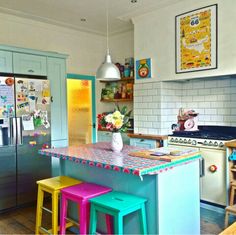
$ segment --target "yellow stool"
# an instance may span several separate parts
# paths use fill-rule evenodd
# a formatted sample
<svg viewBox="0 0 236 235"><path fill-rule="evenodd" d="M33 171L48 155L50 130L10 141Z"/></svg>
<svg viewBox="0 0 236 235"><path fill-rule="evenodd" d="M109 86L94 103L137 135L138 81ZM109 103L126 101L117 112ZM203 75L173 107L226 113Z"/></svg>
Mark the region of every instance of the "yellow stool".
<svg viewBox="0 0 236 235"><path fill-rule="evenodd" d="M38 187L37 207L36 216L36 225L35 234L43 233L44 234L46 233L57 234L59 229L58 226L58 203L59 199L60 189L78 184L82 183L83 182L66 176L57 176L59 177L55 177L37 181ZM43 209L51 213L52 213L52 229L48 230L46 229L41 226L42 222L42 211ZM49 192L52 196L52 210L47 209L43 206L44 192ZM69 222L67 226L71 226Z"/></svg>

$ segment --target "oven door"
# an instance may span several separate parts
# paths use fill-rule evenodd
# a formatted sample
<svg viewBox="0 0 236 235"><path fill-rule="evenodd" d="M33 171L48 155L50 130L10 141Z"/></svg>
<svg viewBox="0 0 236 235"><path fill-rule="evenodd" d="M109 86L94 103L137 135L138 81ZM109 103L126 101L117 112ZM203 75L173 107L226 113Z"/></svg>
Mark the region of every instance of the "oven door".
<svg viewBox="0 0 236 235"><path fill-rule="evenodd" d="M208 149L204 148L200 148L201 153L204 160L204 171L205 175L200 179L201 181L201 200L202 200L214 203L225 206L226 204L226 152L223 150Z"/></svg>

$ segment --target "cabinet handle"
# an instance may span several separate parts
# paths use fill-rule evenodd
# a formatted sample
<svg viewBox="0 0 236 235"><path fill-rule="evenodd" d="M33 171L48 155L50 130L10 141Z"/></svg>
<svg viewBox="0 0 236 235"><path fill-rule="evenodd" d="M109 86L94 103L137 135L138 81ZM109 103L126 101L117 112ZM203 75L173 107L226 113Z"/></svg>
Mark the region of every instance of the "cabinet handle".
<svg viewBox="0 0 236 235"><path fill-rule="evenodd" d="M30 69L29 68L28 72L33 73L34 73L34 70Z"/></svg>
<svg viewBox="0 0 236 235"><path fill-rule="evenodd" d="M143 142L144 140L145 139L141 139L140 142Z"/></svg>
<svg viewBox="0 0 236 235"><path fill-rule="evenodd" d="M51 99L51 103L53 103L53 96L51 96L50 101Z"/></svg>

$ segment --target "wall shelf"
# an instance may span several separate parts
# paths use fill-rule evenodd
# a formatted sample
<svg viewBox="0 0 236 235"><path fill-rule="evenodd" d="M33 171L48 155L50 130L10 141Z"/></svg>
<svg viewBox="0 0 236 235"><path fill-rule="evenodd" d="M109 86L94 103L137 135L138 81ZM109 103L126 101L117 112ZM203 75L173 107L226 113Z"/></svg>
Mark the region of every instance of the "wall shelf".
<svg viewBox="0 0 236 235"><path fill-rule="evenodd" d="M126 102L133 101L133 99L102 99L99 101L104 102Z"/></svg>
<svg viewBox="0 0 236 235"><path fill-rule="evenodd" d="M99 81L102 83L107 83L110 82L108 83L113 82L121 82L134 81L134 77L124 77L119 80L115 81Z"/></svg>

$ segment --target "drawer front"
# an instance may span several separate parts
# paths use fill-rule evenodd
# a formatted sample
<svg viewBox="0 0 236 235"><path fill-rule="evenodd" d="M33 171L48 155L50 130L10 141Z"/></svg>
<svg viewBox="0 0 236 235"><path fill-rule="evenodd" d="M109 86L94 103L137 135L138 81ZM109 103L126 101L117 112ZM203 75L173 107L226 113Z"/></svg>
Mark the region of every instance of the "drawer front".
<svg viewBox="0 0 236 235"><path fill-rule="evenodd" d="M144 139L134 138L130 138L130 145L135 146L149 148L156 148L156 140Z"/></svg>
<svg viewBox="0 0 236 235"><path fill-rule="evenodd" d="M4 51L0 51L0 73L11 73L13 72L12 59L12 52Z"/></svg>
<svg viewBox="0 0 236 235"><path fill-rule="evenodd" d="M13 61L14 73L19 74L33 75L37 75L46 76L47 75L46 58L47 57L42 56L25 54L19 53L13 53Z"/></svg>

